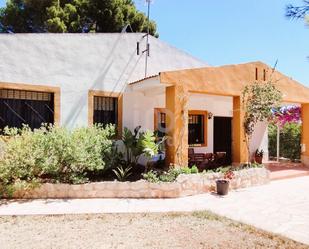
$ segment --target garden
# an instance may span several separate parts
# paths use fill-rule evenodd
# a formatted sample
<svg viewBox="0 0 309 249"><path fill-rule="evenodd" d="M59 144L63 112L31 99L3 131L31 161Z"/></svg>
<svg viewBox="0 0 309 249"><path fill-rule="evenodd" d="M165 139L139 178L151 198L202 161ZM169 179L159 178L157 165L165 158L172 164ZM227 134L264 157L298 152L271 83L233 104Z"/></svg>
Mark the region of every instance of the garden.
<svg viewBox="0 0 309 249"><path fill-rule="evenodd" d="M214 190L216 182L218 194L226 195L229 188L238 188L267 183L269 179L269 175L262 165L257 163L251 163L250 143L256 124L261 121L268 120L272 115L272 109L280 104L281 94L271 82L263 84L253 83L245 88L242 96L245 115L243 128L246 136L246 143L249 155L247 163L238 167L227 166L201 172L195 165L182 165L166 168L163 154L166 138L159 138L152 131L143 131L139 125L132 131L124 127L121 138L117 136L115 127L111 125L103 126L97 125L72 129L50 125L44 125L40 128L32 130L26 126L20 129L14 128L5 128L0 139L0 196L11 197L17 192L38 189L43 185L39 194L29 194L30 197L37 196L42 197L42 191L49 192L43 196L50 197L59 197L76 196L65 191L69 185L77 185L74 192L86 192L85 197L171 197L185 196ZM150 159L157 155L161 155L155 163L140 164L142 159ZM137 182L133 185L119 184L122 182ZM112 190L105 194L99 193L104 190ZM44 186L58 186L45 189ZM103 184L89 184L98 182ZM163 187L162 183L169 183ZM111 193L114 189L117 193ZM62 196L60 192L66 192ZM136 193L136 189L141 192Z"/></svg>
<svg viewBox="0 0 309 249"><path fill-rule="evenodd" d="M25 126L21 129L11 128L4 129L4 135L1 139L0 182L1 196L11 197L15 192L39 189L41 185L58 186L76 185L80 192L91 183L101 183L100 187L105 182L104 189L125 190L121 182L136 182L140 189L144 190L149 188L150 196L157 196L151 192L156 192L160 196L167 196L182 195L183 190L192 194L194 189L195 193L201 192L207 188L215 188L209 183L205 184L205 179L214 181L220 178L233 179L235 170L251 168L259 168L263 166L256 164L235 168L228 166L206 171L200 174L196 166L189 167L165 168L164 161L159 161L154 164L144 166L138 162L141 157L150 158L164 150L164 139L158 140L154 133L147 131L141 131L141 127L137 127L133 132L125 127L121 141L116 138L115 127L111 126L104 127L98 126L83 128L78 128L71 130L62 127L46 126L32 130ZM165 188L168 194L160 193L163 183L174 183ZM180 175L196 175L196 178L185 178L181 180ZM199 183L191 184L188 188L186 184L193 179Z"/></svg>
<svg viewBox="0 0 309 249"><path fill-rule="evenodd" d="M147 131L142 133L139 126L132 132L125 128L121 141L116 140L115 127L111 126L104 127L100 126L87 127L70 130L66 128L48 125L44 125L39 129L30 130L26 125L22 129L12 128L5 128L0 141L0 179L1 193L12 194L15 190L32 188L44 183L57 183L80 184L88 182L117 180L122 181L128 180L132 181L140 179L145 171L138 163L138 160L141 156L150 157L158 153L160 143L155 142L155 137L153 133Z"/></svg>

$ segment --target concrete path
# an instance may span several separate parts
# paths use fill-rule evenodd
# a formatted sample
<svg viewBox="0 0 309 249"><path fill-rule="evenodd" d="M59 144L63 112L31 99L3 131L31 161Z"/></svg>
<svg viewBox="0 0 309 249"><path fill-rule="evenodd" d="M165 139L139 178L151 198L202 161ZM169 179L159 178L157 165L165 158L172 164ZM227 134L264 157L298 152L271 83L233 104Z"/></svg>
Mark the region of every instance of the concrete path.
<svg viewBox="0 0 309 249"><path fill-rule="evenodd" d="M91 213L114 213L137 212L166 212L189 211L208 210L235 220L240 221L271 232L278 233L298 241L309 244L309 176L290 179L274 181L267 185L240 190L232 192L227 196L222 198L214 194L206 194L195 196L176 199L84 199L62 200L49 200L15 201L0 201L0 215L24 215L47 214L68 214Z"/></svg>

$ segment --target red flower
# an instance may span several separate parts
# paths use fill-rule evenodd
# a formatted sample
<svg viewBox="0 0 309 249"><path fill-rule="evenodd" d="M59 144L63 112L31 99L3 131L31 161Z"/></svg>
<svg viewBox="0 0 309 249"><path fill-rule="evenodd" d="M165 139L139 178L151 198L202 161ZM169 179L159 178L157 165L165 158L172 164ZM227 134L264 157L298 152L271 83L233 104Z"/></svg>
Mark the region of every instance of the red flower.
<svg viewBox="0 0 309 249"><path fill-rule="evenodd" d="M235 175L233 171L229 170L230 171L225 172L224 177L224 179L232 180L233 179Z"/></svg>

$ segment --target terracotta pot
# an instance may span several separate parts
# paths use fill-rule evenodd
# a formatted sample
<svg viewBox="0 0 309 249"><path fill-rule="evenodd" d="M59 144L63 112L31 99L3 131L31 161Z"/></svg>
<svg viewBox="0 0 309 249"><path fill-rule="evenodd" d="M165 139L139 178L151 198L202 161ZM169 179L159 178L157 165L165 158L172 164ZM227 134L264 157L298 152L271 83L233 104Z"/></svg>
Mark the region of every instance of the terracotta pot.
<svg viewBox="0 0 309 249"><path fill-rule="evenodd" d="M218 180L216 181L217 189L217 194L220 195L226 195L228 194L229 186L229 181L227 180Z"/></svg>
<svg viewBox="0 0 309 249"><path fill-rule="evenodd" d="M263 156L255 156L255 162L259 164L262 164L263 158Z"/></svg>

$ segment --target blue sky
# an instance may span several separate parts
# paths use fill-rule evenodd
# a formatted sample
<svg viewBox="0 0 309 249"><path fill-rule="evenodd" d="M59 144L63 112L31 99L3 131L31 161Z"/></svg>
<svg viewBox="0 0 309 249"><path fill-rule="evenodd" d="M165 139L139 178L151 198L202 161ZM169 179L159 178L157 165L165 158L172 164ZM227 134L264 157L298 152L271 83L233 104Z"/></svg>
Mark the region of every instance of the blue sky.
<svg viewBox="0 0 309 249"><path fill-rule="evenodd" d="M309 86L309 60L305 57L309 56L309 29L302 20L294 21L288 20L285 16L285 7L288 3L297 4L302 4L302 0L219 0L154 0L151 9L151 18L157 22L160 39L186 51L193 55L206 61L211 65L233 64L259 60L273 66L278 58L278 64L277 69L295 79ZM143 0L135 0L139 9L146 11L146 7Z"/></svg>
<svg viewBox="0 0 309 249"><path fill-rule="evenodd" d="M262 61L272 66L278 58L278 64L277 69L295 79L309 86L309 60L305 57L309 55L309 29L302 20L298 20L290 21L284 16L286 4L290 3L295 4L302 4L301 0L224 0L154 0L151 9L151 18L157 22L159 34L161 39L207 62L211 65L233 64L254 61ZM134 0L138 8L143 11L146 11L145 0ZM4 5L5 0L0 0L0 5Z"/></svg>

